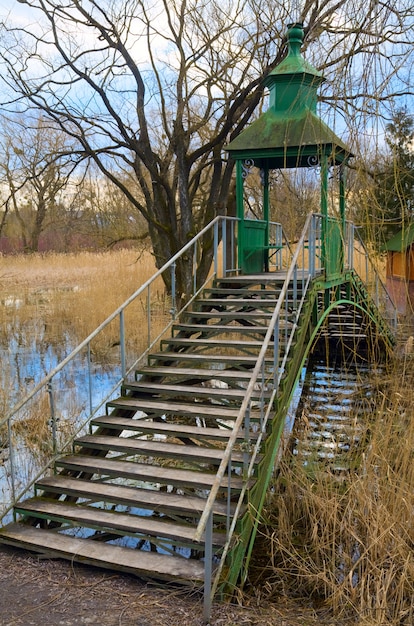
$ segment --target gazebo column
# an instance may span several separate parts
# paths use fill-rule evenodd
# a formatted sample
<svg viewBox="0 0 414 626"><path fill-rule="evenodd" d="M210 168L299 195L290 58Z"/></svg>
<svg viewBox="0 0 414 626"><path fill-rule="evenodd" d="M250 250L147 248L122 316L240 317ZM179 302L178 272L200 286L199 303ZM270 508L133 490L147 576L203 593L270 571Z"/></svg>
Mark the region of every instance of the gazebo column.
<svg viewBox="0 0 414 626"><path fill-rule="evenodd" d="M264 268L267 273L269 270L269 218L270 212L269 189L269 170L266 164L266 167L262 169L263 196L263 219L265 223L265 234L264 239L265 243L264 258Z"/></svg>
<svg viewBox="0 0 414 626"><path fill-rule="evenodd" d="M320 197L320 206L322 218L321 232L322 258L322 267L326 269L329 262L328 257L328 250L327 239L329 231L328 218L328 172L329 172L327 155L324 151L320 158L320 184L321 188Z"/></svg>
<svg viewBox="0 0 414 626"><path fill-rule="evenodd" d="M241 160L236 160L236 213L238 220L238 225L237 229L238 235L237 247L238 251L238 267L242 268L243 264L245 244L244 221L244 182L242 162Z"/></svg>

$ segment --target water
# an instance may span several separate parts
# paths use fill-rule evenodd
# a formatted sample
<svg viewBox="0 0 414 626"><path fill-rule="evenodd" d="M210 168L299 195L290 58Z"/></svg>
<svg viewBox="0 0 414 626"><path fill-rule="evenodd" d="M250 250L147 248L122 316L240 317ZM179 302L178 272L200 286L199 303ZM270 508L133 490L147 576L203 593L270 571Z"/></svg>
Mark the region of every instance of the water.
<svg viewBox="0 0 414 626"><path fill-rule="evenodd" d="M377 378L381 373L381 369L375 368L365 361L352 360L348 363L341 360L328 363L324 358L315 358L308 365L304 379L302 395L297 409L292 442L293 453L310 472L326 472L334 476L343 477L358 466L362 451L367 440L369 423L376 405L378 388L376 382Z"/></svg>

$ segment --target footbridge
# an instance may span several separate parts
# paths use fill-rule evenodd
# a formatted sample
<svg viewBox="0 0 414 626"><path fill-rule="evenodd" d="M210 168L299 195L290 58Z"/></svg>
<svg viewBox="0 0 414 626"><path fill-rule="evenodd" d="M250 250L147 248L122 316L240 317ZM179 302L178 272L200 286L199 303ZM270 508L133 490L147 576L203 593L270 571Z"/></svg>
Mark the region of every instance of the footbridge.
<svg viewBox="0 0 414 626"><path fill-rule="evenodd" d="M214 595L229 596L245 581L268 487L287 440L286 418L301 372L314 345L321 340L367 353L391 353L394 343L395 309L353 224L345 219L344 167L351 152L313 115L313 95L293 117L271 113L271 121L283 119L283 142L273 128L271 147L256 128L253 133L261 145L252 145L250 132L228 146L236 165L238 214L234 217L217 217L133 294L119 309L52 371L0 421L3 461L0 467L0 483L3 487L1 542L51 556L132 573L144 579L172 581L198 588L204 595L204 615L207 623ZM298 240L289 242L280 224L269 220L270 173L274 168L315 166L317 161L321 177L321 212L309 214ZM290 29L290 50L286 62L268 79L274 106L287 107L271 90L298 73L305 79L294 84L315 90L320 81L319 74L302 61L296 45L303 33L298 25ZM251 164L262 171L263 197L261 218L250 219L245 209L244 180ZM191 288L184 302L174 291L177 266L194 258ZM97 355L103 344L113 345L119 358L103 390L104 371L97 366ZM210 274L201 282L196 270L201 243L211 242L213 257ZM48 440L36 441L24 435L29 418L42 415L48 426ZM134 343L132 329L143 310L147 317L140 347ZM329 198L328 174L337 171L337 211ZM155 298L164 284L171 284L171 292L161 299ZM282 98L297 99L288 88Z"/></svg>
<svg viewBox="0 0 414 626"><path fill-rule="evenodd" d="M4 447L10 454L2 467L9 477L10 489L4 507L0 541L48 555L133 573L144 578L178 581L204 590L206 621L213 596L218 592L230 595L245 579L267 489L286 440L285 425L288 408L306 359L318 338L348 345L352 350L392 351L394 311L383 285L356 236L352 224L347 224L343 273L328 279L321 261L323 216L309 215L299 241L292 248L284 238L281 225L273 224L278 253L268 271L249 275L227 265L219 243L238 221L219 217L175 257L29 394L0 424L9 434ZM163 272L174 272L181 255L197 254L198 241L210 231L216 244L212 272L205 284L199 287L195 276L192 296L138 360L128 365L128 343L124 325L129 309L146 297ZM79 432L70 441L64 440L69 420L59 405L80 352L90 354L91 347L116 319L120 325L121 378L110 399L91 407L90 415L79 415ZM45 397L50 415L50 458L43 468L30 445L25 452L21 428L28 411L45 409ZM81 379L93 387L93 364L86 358ZM236 258L235 238L231 246Z"/></svg>

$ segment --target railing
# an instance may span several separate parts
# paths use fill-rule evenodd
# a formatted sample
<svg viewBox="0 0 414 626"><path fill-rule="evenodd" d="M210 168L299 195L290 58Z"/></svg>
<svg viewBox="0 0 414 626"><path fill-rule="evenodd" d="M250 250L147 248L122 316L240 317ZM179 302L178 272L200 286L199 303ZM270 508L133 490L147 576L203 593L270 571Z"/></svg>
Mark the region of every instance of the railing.
<svg viewBox="0 0 414 626"><path fill-rule="evenodd" d="M0 422L0 519L4 521L16 501L22 498L59 455L68 449L73 439L86 428L88 423L101 409L105 403L117 393L125 379L146 356L173 324L175 316L179 313L176 292L176 268L183 255L192 256L193 264L192 290L183 310L201 290L215 276L237 271L235 241L236 219L217 217L161 268L57 366L32 389ZM204 236L212 236L214 244L213 264L206 280L201 285L196 271L202 240ZM171 292L167 297L163 277L171 286ZM135 328L139 323L139 333Z"/></svg>
<svg viewBox="0 0 414 626"><path fill-rule="evenodd" d="M397 308L392 299L385 285L382 280L378 269L374 263L370 254L357 229L353 223L347 222L346 239L346 267L353 270L360 278L380 313L387 321L393 331L396 331L397 321Z"/></svg>
<svg viewBox="0 0 414 626"><path fill-rule="evenodd" d="M294 335L298 327L303 305L310 280L319 269L319 261L313 262L321 256L316 252L320 249L320 216L309 215L288 268L286 277L259 354L241 406L221 462L196 531L195 540L200 542L204 536L206 548L205 561L204 618L207 623L211 609L211 601L216 591L240 511L252 476L274 402L284 370L292 348ZM213 558L212 537L214 504L219 491L223 491L223 484L227 481L227 489L228 511L226 529L226 544L220 556L220 561L213 574L212 567ZM237 500L235 513L230 517L232 455L240 430L246 434L243 446L245 457L243 469L244 485ZM289 323L283 314L293 310L294 319ZM272 355L272 365L269 369L268 358L269 350ZM312 255L312 270L309 269L309 250ZM250 418L259 414L259 425ZM260 388L260 396L257 400L257 388Z"/></svg>
<svg viewBox="0 0 414 626"><path fill-rule="evenodd" d="M89 422L102 408L108 400L114 397L127 377L171 328L177 315L188 306L201 290L215 277L238 271L236 242L237 218L217 217L191 240L77 347L0 420L0 520L4 523L14 504L24 496L60 455L69 449L74 438L87 428ZM184 256L192 258L191 292L182 307L176 292L176 267ZM207 235L213 238L213 259L209 274L201 285L197 270L197 265L203 240ZM286 243L280 223L270 223L271 237L281 245ZM278 254L272 264L272 269L280 269L283 262L282 254ZM166 294L165 283L171 285L170 295ZM138 322L139 332L135 331Z"/></svg>
<svg viewBox="0 0 414 626"><path fill-rule="evenodd" d="M236 229L237 219L217 217L144 284L100 326L38 384L0 423L0 451L9 455L0 467L0 488L4 484L0 512L3 521L16 502L26 494L60 454L66 451L75 437L81 432L109 399L113 397L127 377L170 329L180 311L175 289L175 279L177 264L183 255L193 255L193 274L191 295L181 309L187 307L197 295L214 277L237 271ZM255 465L282 376L293 349L293 341L297 330L310 280L322 273L321 215L309 215L298 243L289 248L279 224L271 224L270 240L277 251L271 265L272 270L287 269L287 274L240 410L196 532L196 541L205 538L205 616L210 615L211 601L218 584L235 527ZM372 295L378 306L384 298L389 303L389 297L362 244L355 236L354 225L348 224L345 245L345 269L357 270L366 285L372 285ZM212 535L214 502L226 479L228 485L227 540L213 578L213 558ZM236 512L230 517L232 455L236 445L237 432L245 431L243 476L246 480L236 505ZM210 234L214 239L213 267L201 285L196 272L202 238ZM141 319L145 312L145 323L138 334L140 342L134 339L138 333L132 331L137 319ZM43 434L39 439L31 429L31 424L37 421L43 426ZM165 296L164 281L171 285L171 295ZM106 366L101 362L110 350L111 354ZM257 400L257 388L261 394Z"/></svg>

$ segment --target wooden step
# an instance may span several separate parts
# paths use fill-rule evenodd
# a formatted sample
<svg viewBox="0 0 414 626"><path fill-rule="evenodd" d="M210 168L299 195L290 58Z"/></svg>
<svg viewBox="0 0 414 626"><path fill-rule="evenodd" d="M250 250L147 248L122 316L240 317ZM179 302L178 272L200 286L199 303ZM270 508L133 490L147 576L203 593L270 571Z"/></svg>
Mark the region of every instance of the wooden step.
<svg viewBox="0 0 414 626"><path fill-rule="evenodd" d="M151 456L157 458L168 458L177 459L184 462L202 463L219 465L222 459L224 450L222 449L209 448L198 445L192 445L176 444L125 437L118 437L102 435L86 435L75 440L74 445L79 447L105 451L119 452L126 455L134 455ZM239 452L232 452L232 463L237 464L243 464L243 453Z"/></svg>
<svg viewBox="0 0 414 626"><path fill-rule="evenodd" d="M147 378L160 377L194 379L216 380L243 381L249 382L252 373L242 371L235 369L218 369L196 368L189 368L168 366L168 367L147 366L139 369L135 373L137 382L140 375Z"/></svg>
<svg viewBox="0 0 414 626"><path fill-rule="evenodd" d="M229 365L234 368L240 367L247 368L245 367L253 368L256 364L257 358L253 356L243 355L230 355L181 352L183 353L163 351L152 353L148 357L149 362L170 361L172 362L209 364L216 363L224 366ZM274 362L272 358L265 358L265 364L272 366ZM217 370L219 374L221 370Z"/></svg>
<svg viewBox="0 0 414 626"><path fill-rule="evenodd" d="M106 403L107 408L122 409L137 412L142 412L151 415L167 415L189 416L205 418L211 418L223 420L233 420L237 419L239 412L239 408L230 408L215 404L205 404L200 402L188 403L180 401L176 402L158 399L125 397L120 397Z"/></svg>
<svg viewBox="0 0 414 626"><path fill-rule="evenodd" d="M225 325L221 325L213 323L209 324L174 324L172 331L174 335L179 332L193 334L201 333L206 334L231 334L236 333L241 335L250 334L258 334L265 335L268 330L268 326L253 324L244 325L242 324L233 325L229 324Z"/></svg>
<svg viewBox="0 0 414 626"><path fill-rule="evenodd" d="M190 320L190 322L195 319L204 320L218 319L227 321L240 320L248 322L254 322L257 320L268 320L272 318L273 313L273 309L266 311L253 309L253 307L244 308L239 306L226 306L225 308L220 306L220 308L201 311L195 310L186 310L181 319L187 324L186 320Z"/></svg>
<svg viewBox="0 0 414 626"><path fill-rule="evenodd" d="M131 487L105 482L77 479L57 474L59 475L46 477L38 481L35 486L37 491L42 491L47 494L56 494L79 498L88 498L95 502L102 502L146 509L156 512L185 516L199 517L204 510L206 502L205 498L187 495L183 493L179 494L149 488ZM215 516L227 516L227 502L216 500L213 511ZM231 503L229 512L234 513L235 505Z"/></svg>
<svg viewBox="0 0 414 626"><path fill-rule="evenodd" d="M84 475L110 476L116 478L123 478L135 481L145 481L178 487L183 487L196 490L203 489L210 489L214 483L216 474L212 472L180 469L136 462L111 459L105 457L81 455L67 455L56 461L55 466ZM231 476L230 482L227 477L222 480L221 487L226 490L229 484L231 490L240 491L244 484L243 479L237 476ZM249 487L253 486L254 480L249 481Z"/></svg>
<svg viewBox="0 0 414 626"><path fill-rule="evenodd" d="M137 394L153 394L159 396L170 395L172 398L189 396L193 398L199 398L216 401L229 400L238 401L243 400L246 394L246 389L204 387L199 385L172 384L162 383L154 383L143 381L136 381L138 382L126 383L122 386L122 392L127 391ZM257 389L252 392L252 398L256 398L270 395L271 393Z"/></svg>
<svg viewBox="0 0 414 626"><path fill-rule="evenodd" d="M285 281L287 274L287 270L279 270L278 271L268 272L260 272L253 274L251 273L247 274L227 275L224 277L219 277L215 279L216 284L229 283L245 284L248 283L257 283L264 284L269 282L278 281Z"/></svg>
<svg viewBox="0 0 414 626"><path fill-rule="evenodd" d="M246 298L244 294L237 290L231 290L236 292L234 294L235 297L215 297L203 295L199 298L193 301L192 306L194 307L210 305L223 307L225 310L229 307L244 307L249 310L261 309L262 306L267 310L276 306L278 302L278 297L269 297L268 292L264 292L265 297L249 292ZM218 293L219 290L210 290ZM207 293L206 290L203 294ZM191 312L194 309L190 309Z"/></svg>
<svg viewBox="0 0 414 626"><path fill-rule="evenodd" d="M82 539L30 526L20 523L13 523L0 529L0 541L6 544L35 551L49 557L59 557L78 562L156 579L175 580L182 582L190 581L191 585L202 582L204 577L204 567L201 561L174 556L168 556L153 552L140 551L94 541L89 539Z"/></svg>
<svg viewBox="0 0 414 626"><path fill-rule="evenodd" d="M197 526L180 524L158 518L154 518L107 510L98 507L64 502L56 500L51 501L40 498L32 498L16 505L15 511L21 515L54 521L62 523L69 522L73 525L93 529L103 529L125 535L141 535L166 539L179 543L183 543L195 546L194 535ZM224 545L225 541L225 533L213 532L213 544L217 546Z"/></svg>
<svg viewBox="0 0 414 626"><path fill-rule="evenodd" d="M227 348L232 348L241 350L252 349L260 350L263 344L263 341L228 339L227 337L219 339L202 338L189 339L191 338L173 338L175 337L160 341L164 349L171 346L185 347L185 348L206 346L212 348L220 348L223 352ZM273 342L269 342L269 348L273 346ZM224 354L221 359L225 360ZM175 355L173 352L171 356Z"/></svg>
<svg viewBox="0 0 414 626"><path fill-rule="evenodd" d="M194 426L162 421L152 421L145 419L135 419L120 417L109 415L105 415L93 419L89 424L92 426L109 429L132 431L145 435L150 434L161 434L173 437L183 437L221 441L226 443L232 432L232 429L218 427L214 428L199 426ZM244 433L240 432L238 438L244 440Z"/></svg>

